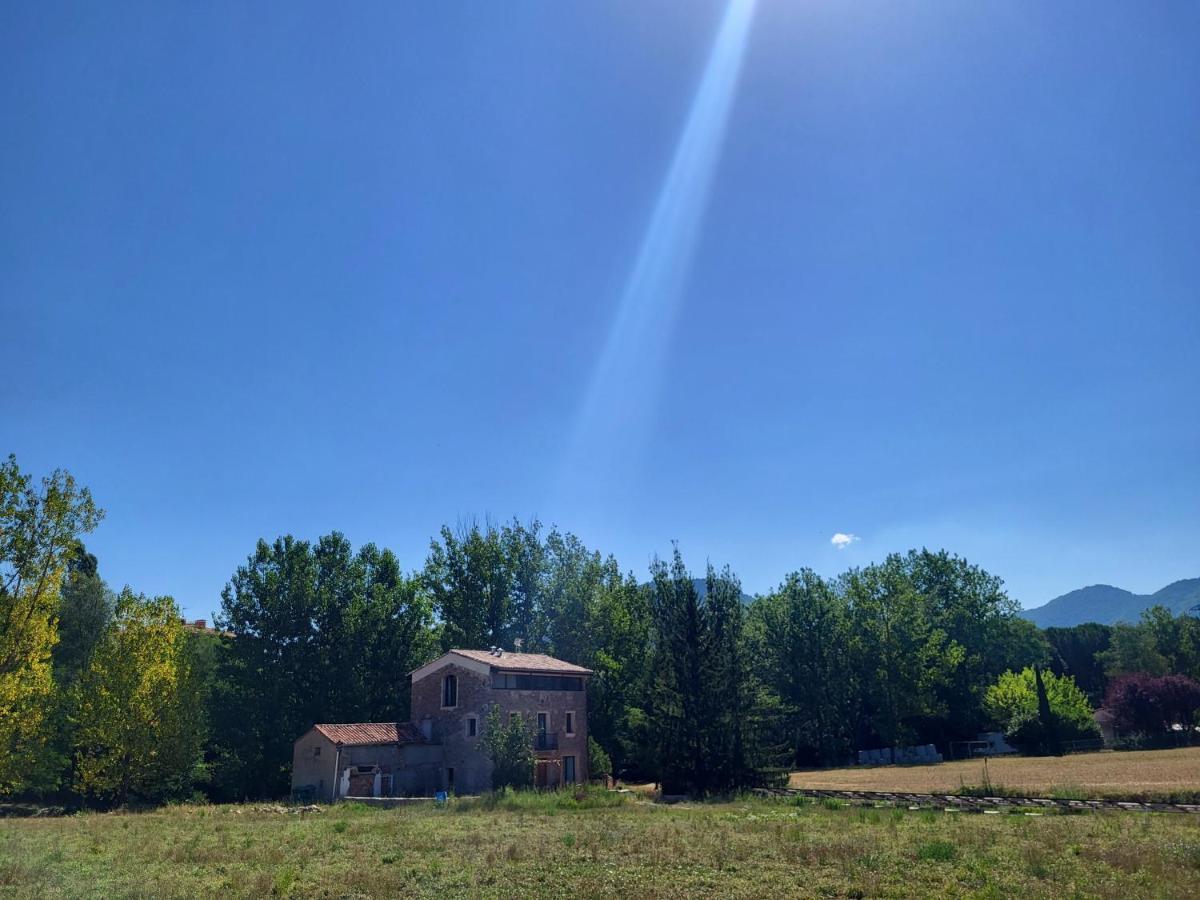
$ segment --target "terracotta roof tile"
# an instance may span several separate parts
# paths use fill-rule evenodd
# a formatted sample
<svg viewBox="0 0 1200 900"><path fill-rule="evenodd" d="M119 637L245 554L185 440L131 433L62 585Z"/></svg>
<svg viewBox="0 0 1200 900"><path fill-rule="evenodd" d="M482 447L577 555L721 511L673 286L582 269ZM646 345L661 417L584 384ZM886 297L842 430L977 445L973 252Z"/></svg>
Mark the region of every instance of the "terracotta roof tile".
<svg viewBox="0 0 1200 900"><path fill-rule="evenodd" d="M542 654L503 651L502 655L498 656L487 650L452 649L450 652L491 666L502 671L537 672L586 675L593 672L589 669Z"/></svg>
<svg viewBox="0 0 1200 900"><path fill-rule="evenodd" d="M424 738L418 726L412 723L359 723L327 724L323 723L314 725L314 729L335 743L346 745L361 745L403 743L424 743Z"/></svg>

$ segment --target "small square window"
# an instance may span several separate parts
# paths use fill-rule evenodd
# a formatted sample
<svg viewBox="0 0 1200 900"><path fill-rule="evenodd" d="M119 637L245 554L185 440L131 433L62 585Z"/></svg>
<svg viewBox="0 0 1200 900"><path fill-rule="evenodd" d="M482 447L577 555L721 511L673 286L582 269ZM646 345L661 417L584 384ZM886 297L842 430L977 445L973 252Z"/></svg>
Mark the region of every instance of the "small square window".
<svg viewBox="0 0 1200 900"><path fill-rule="evenodd" d="M313 758L320 757L321 753L321 745L314 746L313 754Z"/></svg>

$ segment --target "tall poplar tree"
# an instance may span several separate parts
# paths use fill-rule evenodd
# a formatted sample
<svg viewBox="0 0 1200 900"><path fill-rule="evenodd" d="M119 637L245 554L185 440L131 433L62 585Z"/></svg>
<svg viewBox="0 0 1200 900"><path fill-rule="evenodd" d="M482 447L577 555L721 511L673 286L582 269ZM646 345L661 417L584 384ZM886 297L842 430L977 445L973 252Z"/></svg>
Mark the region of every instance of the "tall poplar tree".
<svg viewBox="0 0 1200 900"><path fill-rule="evenodd" d="M76 780L80 792L121 805L134 798L154 800L188 796L199 774L203 756L204 718L200 689L191 667L185 632L176 603L169 597L148 598L125 588L118 597L114 617L76 687Z"/></svg>
<svg viewBox="0 0 1200 900"><path fill-rule="evenodd" d="M432 597L435 610L442 622L441 649L510 646L512 634L511 609L511 573L501 533L489 523L481 527L473 522L452 530L444 525L439 540L432 541L423 575L425 587Z"/></svg>
<svg viewBox="0 0 1200 900"><path fill-rule="evenodd" d="M56 622L61 584L67 566L79 548L78 537L94 528L102 516L86 488L78 486L68 472L56 471L35 486L31 477L20 470L13 455L0 465L0 796L25 787L46 788L57 778L58 765L45 752L50 735L53 686L51 656L57 640Z"/></svg>

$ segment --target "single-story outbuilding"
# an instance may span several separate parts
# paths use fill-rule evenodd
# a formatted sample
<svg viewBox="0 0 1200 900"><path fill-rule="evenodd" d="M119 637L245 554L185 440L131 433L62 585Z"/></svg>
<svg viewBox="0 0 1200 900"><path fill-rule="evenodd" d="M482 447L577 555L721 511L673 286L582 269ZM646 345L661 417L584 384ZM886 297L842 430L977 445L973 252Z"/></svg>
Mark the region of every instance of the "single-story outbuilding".
<svg viewBox="0 0 1200 900"><path fill-rule="evenodd" d="M317 724L294 742L293 761L293 791L327 803L343 797L426 796L439 789L442 764L442 748L429 742L418 726L411 723L345 723L341 724Z"/></svg>

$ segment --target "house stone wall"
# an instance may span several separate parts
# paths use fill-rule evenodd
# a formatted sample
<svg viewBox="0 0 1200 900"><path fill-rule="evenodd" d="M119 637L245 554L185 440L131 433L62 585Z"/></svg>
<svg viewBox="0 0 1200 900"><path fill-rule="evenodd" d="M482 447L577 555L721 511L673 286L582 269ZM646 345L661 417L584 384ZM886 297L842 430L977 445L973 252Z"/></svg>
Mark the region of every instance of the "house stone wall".
<svg viewBox="0 0 1200 900"><path fill-rule="evenodd" d="M492 763L480 743L491 691L488 677L461 666L451 664L440 668L412 682L412 719L419 727L430 728L432 740L441 743L443 755L441 780L438 789L449 790L449 770L454 769L453 790L458 793L471 794L490 790ZM453 674L458 678L458 702L456 707L444 710L441 705L444 676ZM467 736L467 720L470 716L477 718L477 734L473 738Z"/></svg>
<svg viewBox="0 0 1200 900"><path fill-rule="evenodd" d="M394 796L417 796L428 797L442 789L443 765L442 747L425 744L407 744L401 746L401 763L395 774L392 792Z"/></svg>
<svg viewBox="0 0 1200 900"><path fill-rule="evenodd" d="M515 712L523 715L532 731L536 731L537 714L542 711L548 715L548 733L558 736L558 750L538 751L537 757L550 763L551 785L560 784L562 777L562 757L575 756L576 783L587 782L587 692L497 689L492 687L491 676L451 663L414 680L412 687L412 718L418 725L429 728L433 740L440 741L443 749L443 776L440 789L448 789L448 769L454 769L454 790L458 793L479 793L490 789L492 764L481 743L487 715L493 703L498 704L504 718ZM452 709L441 708L443 678L451 674L458 677L458 705ZM575 725L572 737L565 734L566 711L574 712ZM467 720L470 716L477 719L477 733L474 738L467 735Z"/></svg>
<svg viewBox="0 0 1200 900"><path fill-rule="evenodd" d="M293 789L308 786L316 788L316 799L328 802L333 801L336 778L335 770L337 754L335 744L315 729L311 729L294 742L292 778Z"/></svg>

